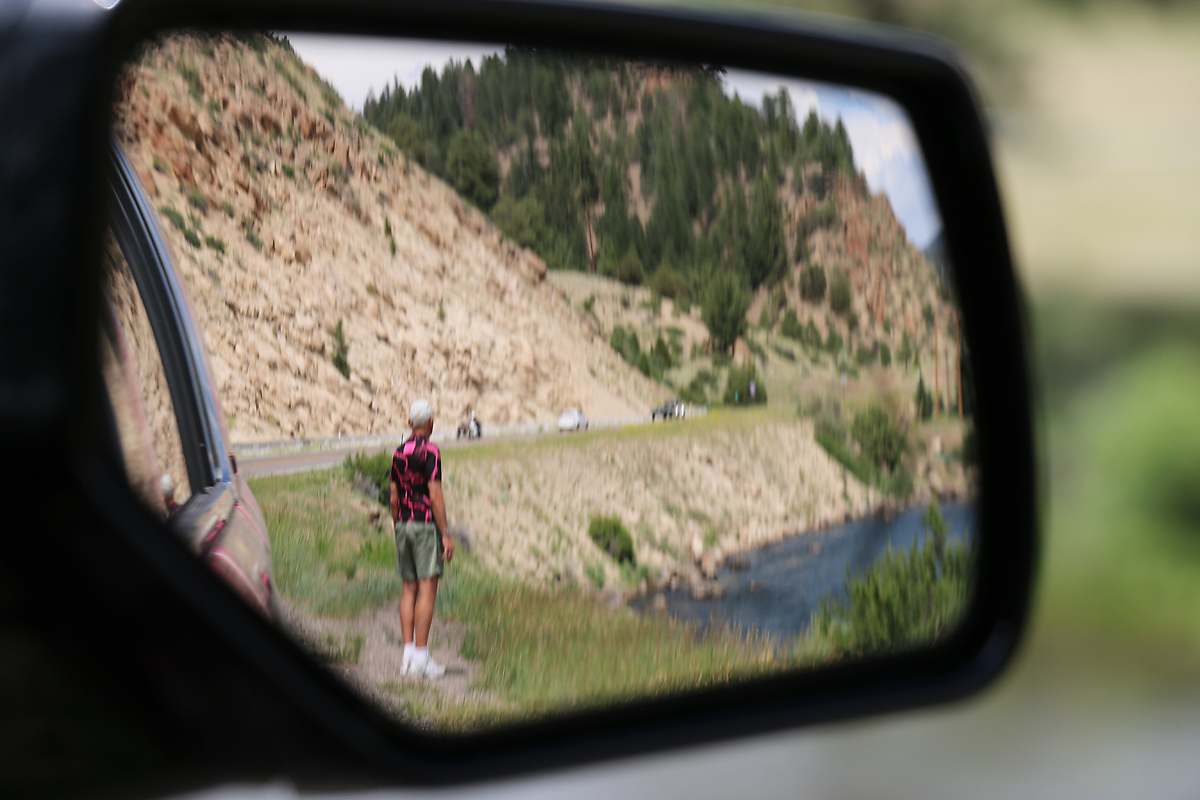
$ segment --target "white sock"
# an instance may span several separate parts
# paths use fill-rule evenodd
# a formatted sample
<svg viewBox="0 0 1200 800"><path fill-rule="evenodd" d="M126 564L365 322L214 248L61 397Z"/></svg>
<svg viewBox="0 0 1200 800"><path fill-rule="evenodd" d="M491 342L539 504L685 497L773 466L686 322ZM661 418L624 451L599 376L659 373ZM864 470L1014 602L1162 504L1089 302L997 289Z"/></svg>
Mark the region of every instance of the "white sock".
<svg viewBox="0 0 1200 800"><path fill-rule="evenodd" d="M414 647L413 659L413 663L419 665L425 663L428 658L428 647Z"/></svg>
<svg viewBox="0 0 1200 800"><path fill-rule="evenodd" d="M411 659L415 650L415 644L411 642L403 644L403 657Z"/></svg>

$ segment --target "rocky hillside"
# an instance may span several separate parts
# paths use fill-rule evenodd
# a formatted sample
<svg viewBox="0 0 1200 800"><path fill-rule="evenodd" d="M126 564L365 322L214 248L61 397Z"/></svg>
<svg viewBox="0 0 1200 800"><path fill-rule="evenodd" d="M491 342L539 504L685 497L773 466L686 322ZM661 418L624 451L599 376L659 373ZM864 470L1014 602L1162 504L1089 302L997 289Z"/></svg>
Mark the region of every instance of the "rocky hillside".
<svg viewBox="0 0 1200 800"><path fill-rule="evenodd" d="M447 427L474 409L485 423L549 420L567 406L580 405L592 418L643 413L664 391L620 360L586 318L545 281L546 266L537 256L505 239L484 217L343 106L336 93L282 43L259 36L179 36L164 39L126 69L120 82L114 125L162 219L175 259L205 338L232 437L243 442L403 429L410 401L428 395Z"/></svg>
<svg viewBox="0 0 1200 800"><path fill-rule="evenodd" d="M811 319L824 341L832 331L838 334L851 352L860 347L869 349L886 343L894 354L907 336L915 349L932 349L934 341L926 313L933 313L944 329L957 310L947 295L938 272L921 251L909 242L885 194L870 195L858 179L838 174L822 199L811 188L818 173L812 168L802 190L782 192L785 217L795 221L799 251L808 254L792 262L789 279L770 290L761 286L747 312L752 324L761 321L764 307L773 309L776 323L788 307L795 310L801 324ZM804 299L801 284L805 270L818 265L825 275L826 291L821 300ZM831 290L840 275L845 277L849 286L850 307L841 313L833 311ZM947 344L944 337L938 342L943 358Z"/></svg>

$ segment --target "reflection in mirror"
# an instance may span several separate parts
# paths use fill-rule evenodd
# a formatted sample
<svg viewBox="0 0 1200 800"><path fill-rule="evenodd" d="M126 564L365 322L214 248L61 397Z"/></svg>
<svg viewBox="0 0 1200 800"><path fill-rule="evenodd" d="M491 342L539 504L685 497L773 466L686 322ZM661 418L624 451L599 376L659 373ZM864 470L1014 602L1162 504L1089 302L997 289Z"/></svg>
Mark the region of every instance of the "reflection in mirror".
<svg viewBox="0 0 1200 800"><path fill-rule="evenodd" d="M920 151L904 111L886 98L844 87L688 64L585 58L500 46L302 36L179 34L148 43L122 73L114 122L119 154L146 200L148 226L126 238L165 241L159 279L175 276L192 311L171 324L198 329L211 379L169 388L177 409L197 407L225 425L205 445L233 450L232 478L190 498L185 474L173 478L181 515L203 495L211 513L183 536L222 576L377 703L409 722L458 732L925 646L952 630L969 601L976 494L971 377L941 233ZM115 408L147 408L156 437L171 402L161 381L135 376L109 382ZM125 272L113 268L109 295L127 339L141 329L124 310L138 306ZM148 506L166 502L141 485L175 469L176 456L159 454L159 470L128 470ZM120 374L120 336L108 337L104 374ZM205 426L178 424L188 449Z"/></svg>

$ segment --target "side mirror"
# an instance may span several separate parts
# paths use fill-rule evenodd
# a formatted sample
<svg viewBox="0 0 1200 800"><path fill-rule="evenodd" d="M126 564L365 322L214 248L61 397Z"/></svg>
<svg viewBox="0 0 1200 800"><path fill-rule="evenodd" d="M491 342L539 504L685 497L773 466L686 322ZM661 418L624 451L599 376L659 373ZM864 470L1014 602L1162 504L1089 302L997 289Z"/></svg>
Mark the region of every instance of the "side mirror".
<svg viewBox="0 0 1200 800"><path fill-rule="evenodd" d="M77 147L72 166L38 173L68 201L41 215L0 276L29 300L0 323L39 318L62 406L5 406L4 446L17 449L36 417L50 442L71 438L73 513L98 520L83 552L109 547L118 566L102 581L95 561L27 541L14 569L25 592L44 585L37 558L65 558L74 594L96 590L93 611L125 629L113 642L87 634L91 657L145 681L156 699L132 717L215 734L236 729L237 755L195 744L224 777L286 772L300 781L437 784L467 781L949 701L985 687L1006 665L1024 629L1035 553L1035 472L1022 314L984 128L973 91L952 50L925 36L800 16L749 16L561 3L123 3L78 14L71 34L84 54L54 79L71 114L57 117L27 97L0 95L0 116ZM38 31L65 21L32 13L24 28L30 63L62 56ZM76 258L48 244L72 210L85 220ZM83 99L97 85L113 87L103 114ZM49 252L42 285L28 270L38 252Z"/></svg>

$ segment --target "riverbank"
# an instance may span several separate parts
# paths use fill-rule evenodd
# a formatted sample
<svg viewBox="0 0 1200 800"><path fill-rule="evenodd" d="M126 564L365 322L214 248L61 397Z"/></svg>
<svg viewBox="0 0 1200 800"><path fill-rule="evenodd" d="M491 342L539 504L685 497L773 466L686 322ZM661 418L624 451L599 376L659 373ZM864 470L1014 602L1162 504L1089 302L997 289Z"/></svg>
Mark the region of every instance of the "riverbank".
<svg viewBox="0 0 1200 800"><path fill-rule="evenodd" d="M812 420L761 410L714 412L704 419L662 423L618 431L560 435L529 442L482 445L444 452L444 487L449 515L471 530L472 542L483 562L496 570L541 583L590 583L597 591L616 586L635 591L642 584L665 584L686 574L693 564L720 563L727 555L873 511L880 501L871 490L835 461L815 441ZM598 516L618 517L631 534L633 563L624 568L596 547L587 534L591 518Z"/></svg>
<svg viewBox="0 0 1200 800"><path fill-rule="evenodd" d="M440 584L430 646L434 657L449 668L445 679L433 682L399 676L402 649L396 605L401 589L391 534L371 519L372 506L339 469L253 479L250 485L265 515L272 544L277 583L286 612L282 624L334 673L395 718L419 727L454 732L507 724L579 708L611 704L752 678L794 667L800 657L765 637L743 635L726 628L701 632L688 623L601 605L585 585L538 583L492 569L476 552L459 550Z"/></svg>

